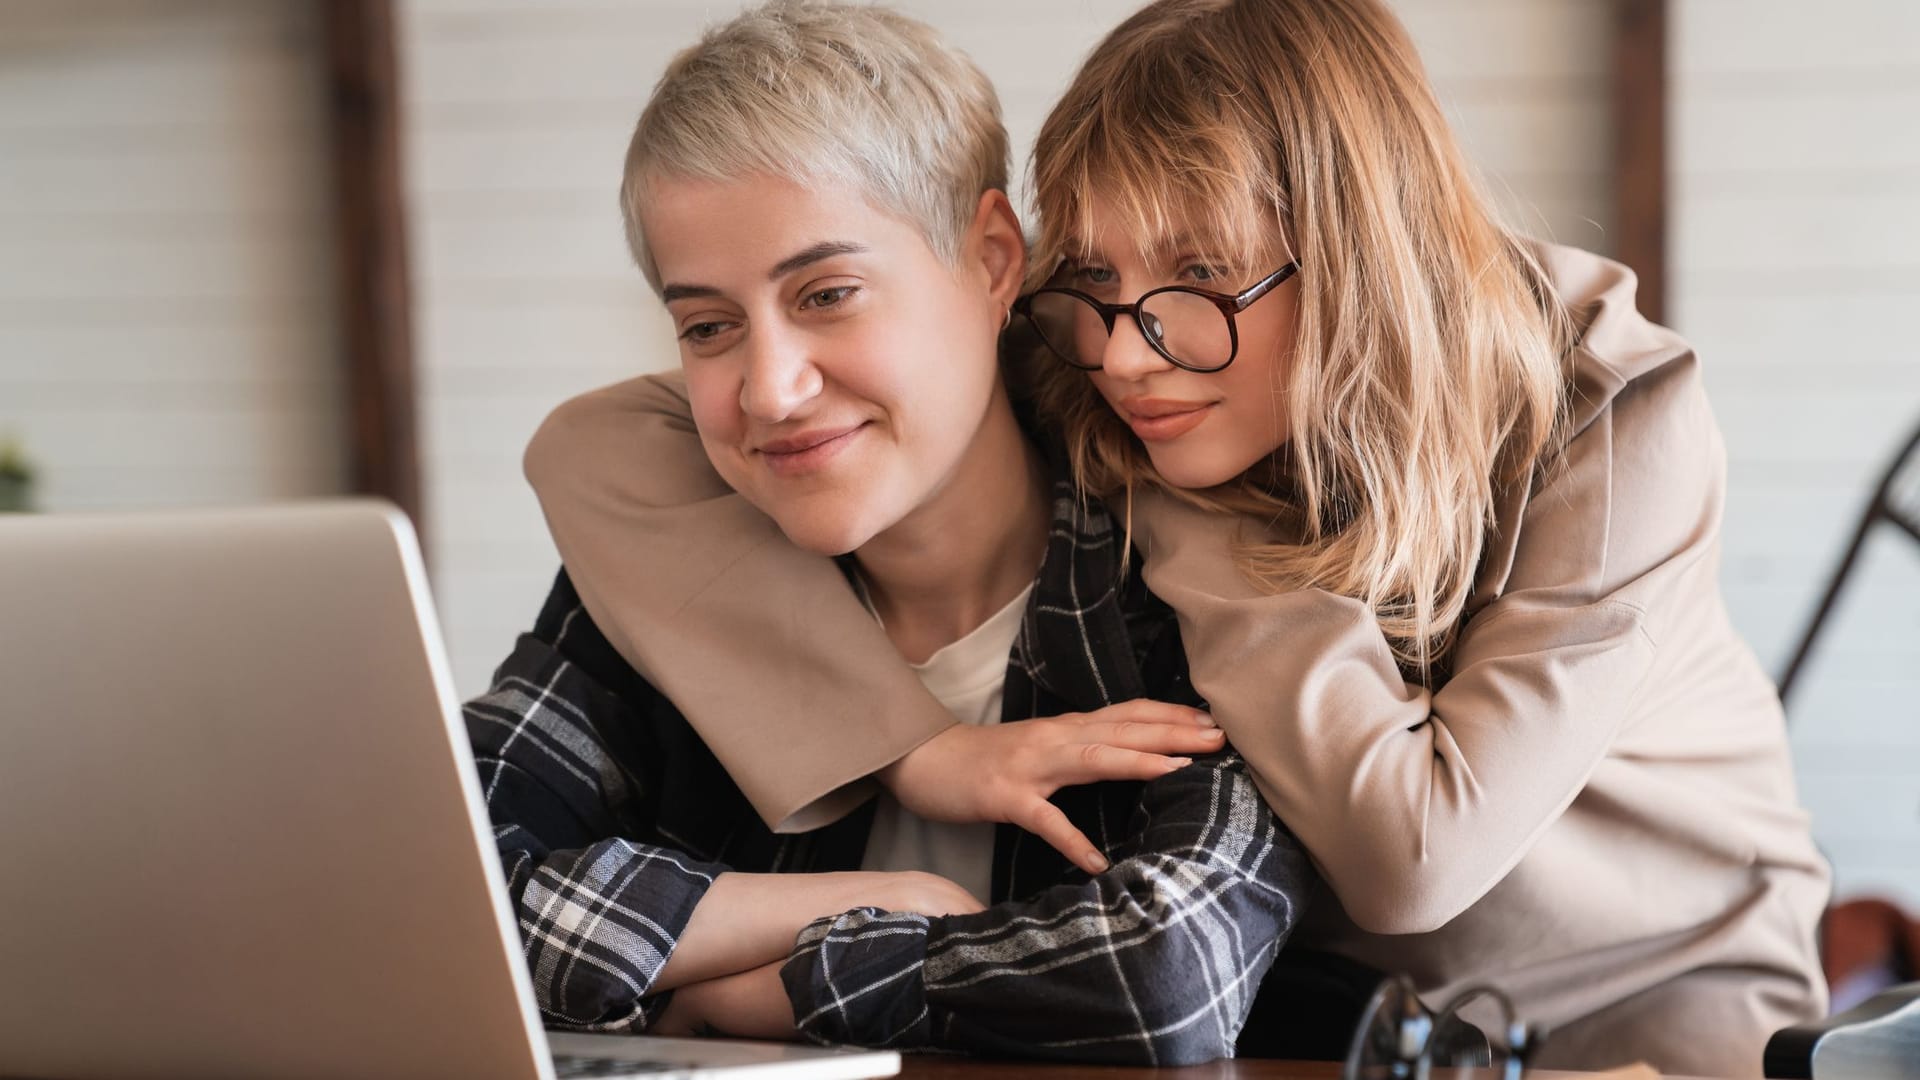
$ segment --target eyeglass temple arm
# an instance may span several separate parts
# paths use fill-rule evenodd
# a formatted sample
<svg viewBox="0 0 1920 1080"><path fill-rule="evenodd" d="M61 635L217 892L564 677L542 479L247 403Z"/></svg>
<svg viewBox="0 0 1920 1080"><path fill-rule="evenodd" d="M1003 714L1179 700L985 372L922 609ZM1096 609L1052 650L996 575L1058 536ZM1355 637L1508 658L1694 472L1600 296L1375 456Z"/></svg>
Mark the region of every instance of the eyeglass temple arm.
<svg viewBox="0 0 1920 1080"><path fill-rule="evenodd" d="M1234 308L1236 312L1244 309L1290 278L1300 270L1300 263L1296 260L1282 267L1244 292L1233 298Z"/></svg>

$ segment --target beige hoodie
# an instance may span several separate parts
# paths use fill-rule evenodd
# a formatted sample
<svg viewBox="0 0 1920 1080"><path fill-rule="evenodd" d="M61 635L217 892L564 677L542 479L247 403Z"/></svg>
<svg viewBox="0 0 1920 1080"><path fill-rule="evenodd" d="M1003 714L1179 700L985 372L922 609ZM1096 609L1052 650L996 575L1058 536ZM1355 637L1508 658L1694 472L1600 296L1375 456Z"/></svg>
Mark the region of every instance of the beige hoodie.
<svg viewBox="0 0 1920 1080"><path fill-rule="evenodd" d="M1692 351L1677 336L1637 315L1630 271L1584 252L1544 245L1539 252L1583 332L1573 363L1572 432L1563 465L1499 507L1446 683L1435 693L1405 682L1365 605L1314 589L1262 596L1235 572L1221 520L1162 497L1142 499L1134 516L1149 586L1179 613L1194 680L1273 805L1314 856L1332 896L1310 908L1294 940L1406 973L1435 1001L1471 982L1493 981L1553 1031L1539 1065L1595 1068L1643 1058L1672 1073L1757 1076L1767 1035L1825 1011L1813 934L1830 886L1795 793L1781 713L1770 682L1728 621L1717 583L1725 455ZM872 792L867 776L951 724L826 561L800 552L706 468L677 378L620 383L561 405L533 439L525 461L558 547L591 614L627 658L677 702L768 821L793 831L830 821Z"/></svg>

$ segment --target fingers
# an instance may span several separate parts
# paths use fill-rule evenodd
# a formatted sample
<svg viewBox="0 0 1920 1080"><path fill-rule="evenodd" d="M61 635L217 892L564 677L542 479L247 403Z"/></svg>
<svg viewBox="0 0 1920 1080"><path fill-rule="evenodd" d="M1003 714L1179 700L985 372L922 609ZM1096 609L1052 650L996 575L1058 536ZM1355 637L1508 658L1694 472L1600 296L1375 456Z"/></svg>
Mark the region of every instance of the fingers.
<svg viewBox="0 0 1920 1080"><path fill-rule="evenodd" d="M1216 728L1201 728L1133 721L1084 724L1076 729L1080 742L1090 745L1105 745L1152 754L1175 755L1202 755L1216 753L1225 747L1225 734Z"/></svg>
<svg viewBox="0 0 1920 1080"><path fill-rule="evenodd" d="M1144 723L1207 728L1215 727L1208 712L1182 705L1141 698L1119 703L1079 715L1079 720L1084 723L1129 721Z"/></svg>
<svg viewBox="0 0 1920 1080"><path fill-rule="evenodd" d="M1172 756L1138 751L1101 742L1087 743L1074 753L1074 764L1055 774L1061 787L1110 780L1150 781L1192 764L1192 757Z"/></svg>
<svg viewBox="0 0 1920 1080"><path fill-rule="evenodd" d="M1146 699L1135 699L1081 715L1074 729L1084 741L1106 743L1126 749L1166 755L1210 754L1225 748L1225 737L1204 711L1178 705Z"/></svg>
<svg viewBox="0 0 1920 1080"><path fill-rule="evenodd" d="M1015 815L1013 822L1043 840L1072 862L1090 874L1103 873L1108 867L1108 862L1081 831L1077 829L1060 809L1044 799L1037 798L1028 803L1022 812Z"/></svg>
<svg viewBox="0 0 1920 1080"><path fill-rule="evenodd" d="M1091 712L1038 721L1029 730L1036 739L1024 756L1027 776L1050 786L1043 796L1060 787L1110 780L1150 781L1192 763L1191 756L1217 753L1226 747L1225 736L1201 709L1138 698Z"/></svg>

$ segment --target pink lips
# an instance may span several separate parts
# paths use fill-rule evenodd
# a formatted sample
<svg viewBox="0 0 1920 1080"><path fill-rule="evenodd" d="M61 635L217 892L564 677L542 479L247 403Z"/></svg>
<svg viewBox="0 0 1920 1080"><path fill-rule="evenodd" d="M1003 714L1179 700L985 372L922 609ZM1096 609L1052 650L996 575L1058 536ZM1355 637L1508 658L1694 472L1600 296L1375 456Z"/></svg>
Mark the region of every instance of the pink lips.
<svg viewBox="0 0 1920 1080"><path fill-rule="evenodd" d="M1130 427L1143 441L1153 442L1168 441L1190 432L1210 415L1215 402L1196 402L1143 397L1123 399L1119 404Z"/></svg>
<svg viewBox="0 0 1920 1080"><path fill-rule="evenodd" d="M823 468L843 450L850 446L867 424L863 422L843 427L814 429L795 435L767 441L756 448L769 469L783 478L803 476Z"/></svg>

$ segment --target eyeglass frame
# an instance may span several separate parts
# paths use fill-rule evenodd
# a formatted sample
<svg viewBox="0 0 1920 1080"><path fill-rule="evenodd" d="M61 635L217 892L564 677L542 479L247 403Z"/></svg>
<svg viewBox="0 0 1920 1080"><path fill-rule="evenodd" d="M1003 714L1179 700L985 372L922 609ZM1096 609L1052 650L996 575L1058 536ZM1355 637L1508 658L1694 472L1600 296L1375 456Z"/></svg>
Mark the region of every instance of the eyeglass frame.
<svg viewBox="0 0 1920 1080"><path fill-rule="evenodd" d="M1069 296L1091 307L1101 316L1110 340L1119 315L1127 314L1141 331L1141 337L1163 358L1178 368L1201 374L1212 374L1226 369L1238 355L1237 315L1300 271L1300 262L1294 259L1240 293L1232 295L1181 285L1163 286L1144 293L1131 303L1105 303L1082 291L1061 286L1042 287L1017 298L1011 309L1028 319L1049 351L1068 365L1084 371L1101 371L1105 364L1085 365L1067 356L1049 340L1032 312L1032 302L1037 297L1050 294ZM1143 307L1152 297L1173 292L1192 294L1214 303L1228 323L1231 347L1228 358L1217 366L1200 366L1179 359L1154 335L1146 332L1141 321Z"/></svg>
<svg viewBox="0 0 1920 1080"><path fill-rule="evenodd" d="M1505 1060L1499 1067L1500 1080L1521 1080L1548 1031L1544 1026L1521 1021L1510 997L1489 984L1473 984L1454 995L1440 1010L1428 1009L1405 974L1395 974L1382 981L1363 1010L1342 1067L1341 1080L1359 1080L1359 1065L1369 1031L1392 991L1398 989L1405 999L1414 1003L1425 1022L1420 1049L1409 1059L1402 1045L1394 1064L1401 1066L1412 1065L1412 1080L1430 1080L1437 1035L1449 1021L1456 1019L1459 1009L1484 997L1492 999L1500 1008L1505 1018ZM1493 1039L1487 1038L1491 1055Z"/></svg>

